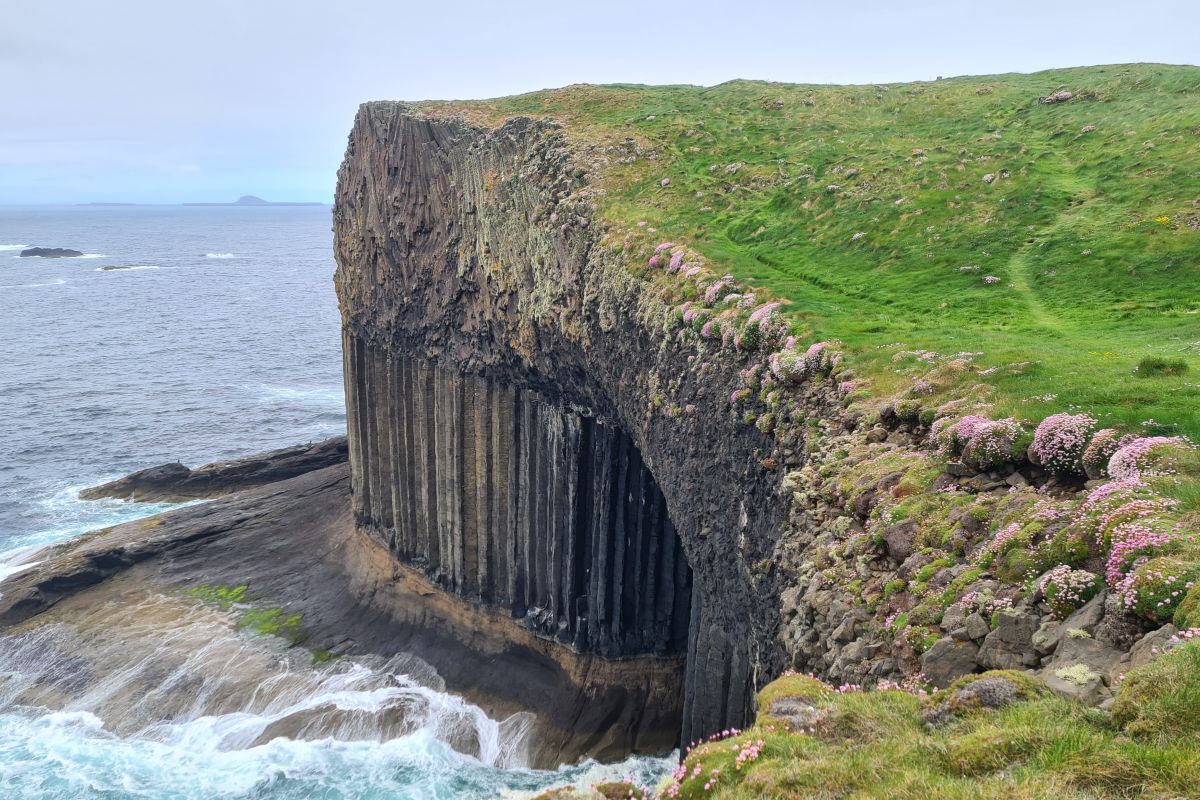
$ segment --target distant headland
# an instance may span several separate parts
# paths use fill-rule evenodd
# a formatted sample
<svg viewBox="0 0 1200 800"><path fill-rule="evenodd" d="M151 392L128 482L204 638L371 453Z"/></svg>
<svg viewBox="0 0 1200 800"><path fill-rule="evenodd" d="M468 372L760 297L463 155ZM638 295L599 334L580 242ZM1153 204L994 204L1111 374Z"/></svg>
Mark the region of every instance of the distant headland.
<svg viewBox="0 0 1200 800"><path fill-rule="evenodd" d="M268 201L256 196L250 195L245 195L240 197L236 201L223 203L218 202L200 203L184 203L181 205L190 206L319 206L324 204L317 202L276 202Z"/></svg>

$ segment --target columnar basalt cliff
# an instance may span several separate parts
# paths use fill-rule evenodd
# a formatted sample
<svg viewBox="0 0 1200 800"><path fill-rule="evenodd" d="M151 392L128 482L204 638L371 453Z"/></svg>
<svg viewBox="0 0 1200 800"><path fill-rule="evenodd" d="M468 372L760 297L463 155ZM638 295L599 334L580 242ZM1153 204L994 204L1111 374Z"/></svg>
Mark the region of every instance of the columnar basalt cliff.
<svg viewBox="0 0 1200 800"><path fill-rule="evenodd" d="M761 462L775 440L730 413L729 400L741 362L718 358L698 369L693 344L671 331L672 310L630 272L621 253L603 245L588 204L588 177L556 124L520 118L491 129L394 103L370 103L360 109L340 175L335 214L337 284L344 324L351 457L357 524L449 591L506 609L530 628L572 647L613 657L673 652L687 641L683 741L748 720L755 686L782 668L776 637L779 602L768 564L788 512L775 476ZM664 391L680 401L675 414L659 408Z"/></svg>

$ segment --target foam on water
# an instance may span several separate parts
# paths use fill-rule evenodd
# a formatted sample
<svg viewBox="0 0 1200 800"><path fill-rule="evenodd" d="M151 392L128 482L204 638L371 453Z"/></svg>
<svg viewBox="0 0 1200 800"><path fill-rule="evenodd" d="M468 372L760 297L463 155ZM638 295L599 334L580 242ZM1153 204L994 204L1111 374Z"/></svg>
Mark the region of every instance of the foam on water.
<svg viewBox="0 0 1200 800"><path fill-rule="evenodd" d="M13 258L29 261L35 259L42 261L67 262L76 260L87 259L107 258L107 255L98 253L85 253L79 256L56 257L32 256L24 256L18 255Z"/></svg>
<svg viewBox="0 0 1200 800"><path fill-rule="evenodd" d="M317 669L286 653L263 654L262 639L211 624L212 610L204 607L182 617L163 614L147 601L127 611L130 619L150 618L154 625L141 632L131 623L127 640L111 645L112 654L88 652L93 669L112 669L98 677L79 677L80 663L70 654L77 643L66 625L50 626L0 640L0 775L8 799L105 797L119 800L181 798L461 798L524 797L562 783L629 779L652 784L673 766L673 758L633 758L612 766L590 762L547 771L522 767L529 735L528 714L493 721L479 708L444 692L436 672L418 660L402 656L383 662L340 662ZM46 685L61 686L76 697L54 710L37 707L27 699ZM172 717L131 729L130 722L147 713L168 713ZM252 685L232 687L227 663L238 663L238 677ZM62 665L46 662L48 653L61 653ZM153 637L148 653L139 640ZM158 676L147 690L146 674ZM239 697L236 710L227 707Z"/></svg>
<svg viewBox="0 0 1200 800"><path fill-rule="evenodd" d="M525 798L556 785L631 778L636 782L652 784L673 766L674 759L639 758L606 767L593 763L551 771L499 770L454 751L426 730L383 742L322 740L300 741L282 738L251 748L231 751L204 745L187 747L141 738L123 738L107 733L96 716L81 712L59 712L40 715L0 713L0 784L8 787L7 800L72 800L101 796L114 800L209 800L213 798L275 800L338 798L361 800L432 800L439 798Z"/></svg>
<svg viewBox="0 0 1200 800"><path fill-rule="evenodd" d="M28 249L28 245L22 244L0 244L0 251L4 251L21 250Z"/></svg>
<svg viewBox="0 0 1200 800"><path fill-rule="evenodd" d="M68 282L64 279L56 279L52 281L43 283L20 284L2 285L0 288L6 289L37 288L63 285Z"/></svg>
<svg viewBox="0 0 1200 800"><path fill-rule="evenodd" d="M236 258L235 254L226 252L227 253L206 253L205 256L207 258L218 259L231 259Z"/></svg>
<svg viewBox="0 0 1200 800"><path fill-rule="evenodd" d="M15 550L32 547L44 547L60 543L86 532L137 520L197 502L179 504L157 503L139 503L110 499L90 501L81 500L78 495L82 489L121 477L117 474L87 485L68 485L41 499L38 503L42 510L41 517L51 523L47 526L31 531L14 534L3 538L3 545L12 549L0 554L0 564L6 560L5 556Z"/></svg>

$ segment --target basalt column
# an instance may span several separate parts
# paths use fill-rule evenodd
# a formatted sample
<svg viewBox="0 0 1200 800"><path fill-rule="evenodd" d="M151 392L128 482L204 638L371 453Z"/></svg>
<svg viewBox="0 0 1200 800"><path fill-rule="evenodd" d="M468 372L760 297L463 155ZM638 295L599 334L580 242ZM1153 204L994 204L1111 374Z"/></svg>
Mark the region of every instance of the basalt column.
<svg viewBox="0 0 1200 800"><path fill-rule="evenodd" d="M782 669L775 548L788 513L778 471L771 466L774 437L745 422L728 398L740 388L745 354L682 327L660 287L640 274L651 244L608 229L599 207L605 169L627 161L632 140L605 146L546 119L498 118L485 110L370 102L359 111L339 176L334 222L337 286L344 328L355 504L359 525L448 591L505 611L569 650L618 657L688 652L681 738L687 742L752 719L754 690Z"/></svg>
<svg viewBox="0 0 1200 800"><path fill-rule="evenodd" d="M417 567L450 592L504 608L538 634L553 637L577 650L612 657L647 654L672 655L686 651L692 576L662 494L629 436L606 420L547 402L538 392L507 387L490 380L454 374L419 359L385 354L348 335L345 342L350 438L357 523L390 548L401 561Z"/></svg>

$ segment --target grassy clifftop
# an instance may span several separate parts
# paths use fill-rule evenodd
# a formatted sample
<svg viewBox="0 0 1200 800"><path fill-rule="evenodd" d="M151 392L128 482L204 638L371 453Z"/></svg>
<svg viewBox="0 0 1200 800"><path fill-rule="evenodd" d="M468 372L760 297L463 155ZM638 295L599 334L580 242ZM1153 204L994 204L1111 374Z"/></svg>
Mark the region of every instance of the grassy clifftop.
<svg viewBox="0 0 1200 800"><path fill-rule="evenodd" d="M969 394L1002 414L1034 422L1058 410L1082 411L1127 430L1200 435L1200 67L1119 65L899 84L824 86L737 81L714 87L579 86L490 101L428 104L430 113L458 113L493 122L519 113L561 119L571 137L603 153L598 213L615 245L671 239L701 253L711 266L787 300L795 331L807 339L839 339L876 398L919 384L932 403ZM1183 363L1187 371L1134 369L1145 357ZM969 368L938 369L966 352ZM630 246L631 265L644 263L645 248ZM1058 102L1039 101L1063 91Z"/></svg>

